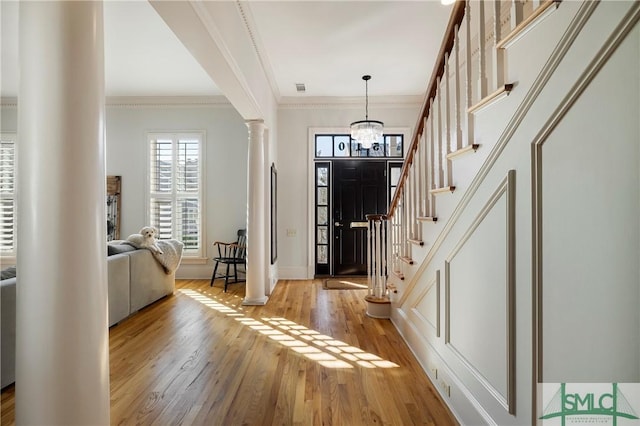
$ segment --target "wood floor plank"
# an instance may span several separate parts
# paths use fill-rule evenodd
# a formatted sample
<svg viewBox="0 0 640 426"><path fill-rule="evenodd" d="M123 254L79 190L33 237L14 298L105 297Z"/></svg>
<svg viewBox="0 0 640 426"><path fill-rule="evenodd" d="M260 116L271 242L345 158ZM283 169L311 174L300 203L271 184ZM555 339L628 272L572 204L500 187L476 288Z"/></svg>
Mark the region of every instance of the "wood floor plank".
<svg viewBox="0 0 640 426"><path fill-rule="evenodd" d="M369 318L365 314L364 292L360 290L323 290L321 280L280 281L266 306L242 306L244 286L233 284L225 294L218 283L212 289L205 280L178 280L176 293L144 309L110 329L111 421L114 425L402 425L410 424L455 425L455 421L402 339L389 321ZM12 385L1 393L1 425L13 425L15 391Z"/></svg>

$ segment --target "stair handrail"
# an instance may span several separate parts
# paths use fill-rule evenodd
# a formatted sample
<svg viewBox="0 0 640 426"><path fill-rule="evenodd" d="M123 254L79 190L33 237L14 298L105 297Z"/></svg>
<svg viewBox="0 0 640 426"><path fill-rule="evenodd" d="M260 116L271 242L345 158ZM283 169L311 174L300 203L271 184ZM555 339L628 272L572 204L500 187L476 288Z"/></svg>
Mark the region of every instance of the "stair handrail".
<svg viewBox="0 0 640 426"><path fill-rule="evenodd" d="M453 50L456 30L461 24L464 18L467 0L457 0L454 4L437 59L427 88L426 95L422 111L418 119L412 139L412 142L404 162L394 196L390 205L387 216L393 216L395 209L399 203L400 195L407 179L410 168L416 151L418 147L420 136L423 132L425 119L430 115L430 100L436 96L438 78L444 74L445 66L445 57Z"/></svg>

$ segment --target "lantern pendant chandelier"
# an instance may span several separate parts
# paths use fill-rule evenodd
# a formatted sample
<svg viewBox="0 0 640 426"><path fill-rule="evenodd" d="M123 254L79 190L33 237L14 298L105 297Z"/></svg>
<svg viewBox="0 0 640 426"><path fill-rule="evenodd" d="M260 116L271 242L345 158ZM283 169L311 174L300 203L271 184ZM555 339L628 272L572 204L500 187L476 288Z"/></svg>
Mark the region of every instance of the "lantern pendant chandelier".
<svg viewBox="0 0 640 426"><path fill-rule="evenodd" d="M368 120L368 82L372 77L369 75L365 75L361 78L365 81L365 97L366 101L365 120L357 121L351 123L351 138L361 145L361 148L368 149L382 137L383 133L383 122L374 120Z"/></svg>

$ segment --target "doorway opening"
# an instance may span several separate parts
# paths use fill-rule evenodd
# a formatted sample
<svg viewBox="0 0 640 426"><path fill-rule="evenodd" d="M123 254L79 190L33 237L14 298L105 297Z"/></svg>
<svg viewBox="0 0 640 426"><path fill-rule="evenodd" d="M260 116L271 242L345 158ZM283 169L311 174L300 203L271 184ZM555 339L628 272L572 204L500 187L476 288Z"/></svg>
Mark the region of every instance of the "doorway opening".
<svg viewBox="0 0 640 426"><path fill-rule="evenodd" d="M314 226L315 276L352 276L367 275L367 214L386 214L400 175L404 154L402 134L386 134L369 149L363 149L346 134L316 134L314 138L315 148L314 166L315 198Z"/></svg>

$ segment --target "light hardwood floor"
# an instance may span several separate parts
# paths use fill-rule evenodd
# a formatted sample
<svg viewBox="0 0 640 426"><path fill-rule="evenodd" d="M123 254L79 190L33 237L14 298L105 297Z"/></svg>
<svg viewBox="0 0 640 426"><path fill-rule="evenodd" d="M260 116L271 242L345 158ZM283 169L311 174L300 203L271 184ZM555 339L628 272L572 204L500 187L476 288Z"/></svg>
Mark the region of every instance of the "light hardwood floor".
<svg viewBox="0 0 640 426"><path fill-rule="evenodd" d="M148 307L110 329L111 407L111 423L115 425L317 425L450 425L456 422L390 321L366 317L362 290L323 290L321 280L297 281L281 281L265 307L242 307L243 284L230 285L228 293L224 294L218 281L212 289L205 280L178 280L176 293ZM14 388L10 387L2 393L1 425L14 425Z"/></svg>

